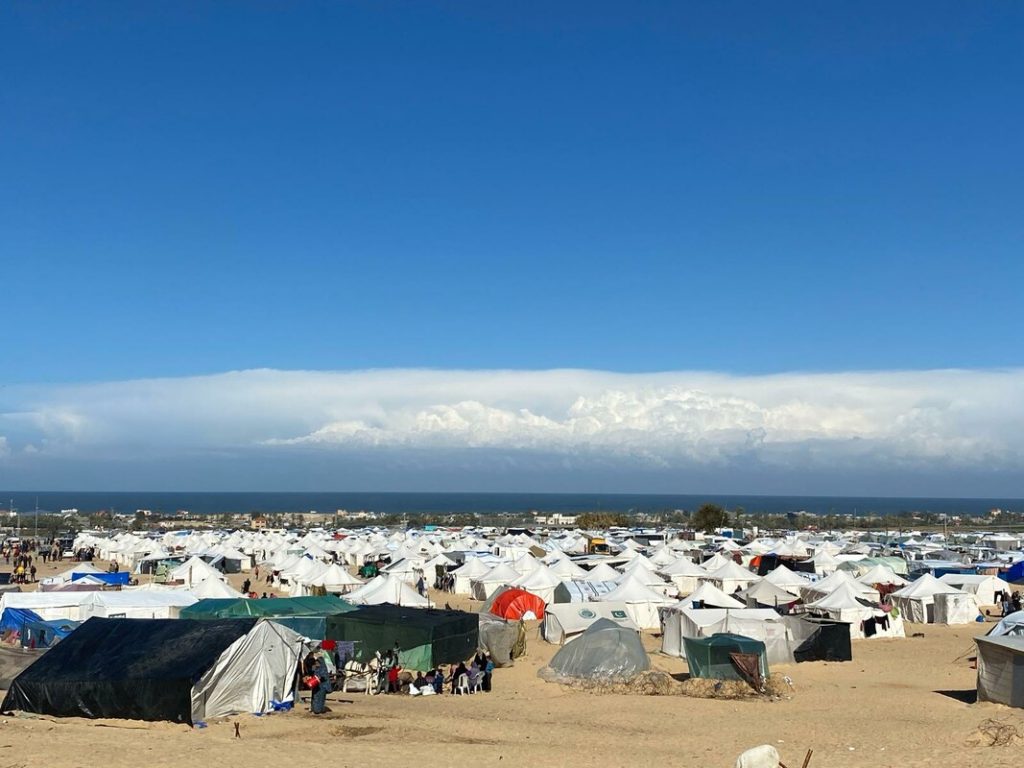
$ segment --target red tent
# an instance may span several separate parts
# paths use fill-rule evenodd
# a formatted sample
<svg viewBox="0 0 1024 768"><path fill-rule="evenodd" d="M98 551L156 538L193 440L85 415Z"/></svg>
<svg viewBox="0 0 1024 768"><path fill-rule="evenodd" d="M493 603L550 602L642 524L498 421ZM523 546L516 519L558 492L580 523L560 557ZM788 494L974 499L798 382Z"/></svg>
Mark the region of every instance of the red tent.
<svg viewBox="0 0 1024 768"><path fill-rule="evenodd" d="M491 607L491 613L505 619L517 620L523 618L528 612L532 612L537 620L543 619L544 615L545 602L539 597L522 589L512 588L500 594L494 601Z"/></svg>

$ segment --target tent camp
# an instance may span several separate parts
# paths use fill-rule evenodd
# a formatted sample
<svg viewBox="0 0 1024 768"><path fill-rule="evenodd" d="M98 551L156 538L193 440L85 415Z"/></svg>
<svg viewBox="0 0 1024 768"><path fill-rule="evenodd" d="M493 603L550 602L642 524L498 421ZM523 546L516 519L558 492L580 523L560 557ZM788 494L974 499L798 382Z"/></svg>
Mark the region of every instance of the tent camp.
<svg viewBox="0 0 1024 768"><path fill-rule="evenodd" d="M767 679L769 667L764 643L744 636L723 633L704 638L685 638L686 656L691 677L725 680L739 680L743 679L732 659L732 654L736 653L757 655L761 677Z"/></svg>
<svg viewBox="0 0 1024 768"><path fill-rule="evenodd" d="M374 657L375 652L393 649L398 643L400 663L403 668L426 671L439 665L464 661L474 653L478 644L479 623L478 614L452 610L407 608L393 605L361 606L353 611L328 617L327 624L328 639L354 642L354 659L365 662Z"/></svg>
<svg viewBox="0 0 1024 768"><path fill-rule="evenodd" d="M326 637L326 618L331 615L355 610L354 606L344 600L331 596L309 596L307 597L258 599L206 599L181 610L180 617L184 619L208 620L234 618L254 617L271 619L306 637L321 640Z"/></svg>
<svg viewBox="0 0 1024 768"><path fill-rule="evenodd" d="M640 631L630 617L625 603L614 603L596 602L584 604L557 604L548 606L541 629L542 637L549 643L564 644L579 636L594 623L600 619L607 619L625 628L635 631Z"/></svg>
<svg viewBox="0 0 1024 768"><path fill-rule="evenodd" d="M292 696L297 665L306 649L303 637L273 622L244 619L210 621L101 619L92 618L42 656L15 679L2 705L3 711L18 710L61 717L111 718L168 721L193 724L210 718L241 712L263 713Z"/></svg>
<svg viewBox="0 0 1024 768"><path fill-rule="evenodd" d="M1024 638L1017 636L989 636L976 638L978 654L977 659L977 701L987 701L1014 707L1024 707Z"/></svg>
<svg viewBox="0 0 1024 768"><path fill-rule="evenodd" d="M635 630L621 626L613 621L601 618L596 621L574 641L565 645L553 656L547 668L542 668L538 674L547 680L570 679L605 680L630 679L650 668L650 661L638 634Z"/></svg>

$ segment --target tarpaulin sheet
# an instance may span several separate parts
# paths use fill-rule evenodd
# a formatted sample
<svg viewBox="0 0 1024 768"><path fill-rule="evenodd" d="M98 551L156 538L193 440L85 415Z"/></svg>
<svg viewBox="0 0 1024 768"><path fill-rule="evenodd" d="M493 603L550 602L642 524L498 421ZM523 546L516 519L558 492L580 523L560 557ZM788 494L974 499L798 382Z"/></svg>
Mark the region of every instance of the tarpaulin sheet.
<svg viewBox="0 0 1024 768"><path fill-rule="evenodd" d="M47 652L15 679L2 704L3 711L18 710L61 717L112 718L160 720L191 724L191 695L193 686L231 644L251 630L257 620L252 618L208 621L91 618Z"/></svg>

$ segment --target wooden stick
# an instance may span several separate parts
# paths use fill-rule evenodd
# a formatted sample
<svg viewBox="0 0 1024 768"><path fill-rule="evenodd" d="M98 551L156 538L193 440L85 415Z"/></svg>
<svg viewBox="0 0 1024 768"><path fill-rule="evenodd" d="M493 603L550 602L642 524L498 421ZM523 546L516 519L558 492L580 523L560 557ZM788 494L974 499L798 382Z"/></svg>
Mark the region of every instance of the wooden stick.
<svg viewBox="0 0 1024 768"><path fill-rule="evenodd" d="M802 768L808 768L813 752L813 750L808 750L803 763Z"/></svg>

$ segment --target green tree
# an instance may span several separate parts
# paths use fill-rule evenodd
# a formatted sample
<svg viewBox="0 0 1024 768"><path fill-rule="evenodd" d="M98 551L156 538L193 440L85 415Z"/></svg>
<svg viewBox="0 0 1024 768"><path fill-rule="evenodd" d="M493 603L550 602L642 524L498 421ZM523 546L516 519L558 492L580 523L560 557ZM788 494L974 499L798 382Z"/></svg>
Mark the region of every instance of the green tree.
<svg viewBox="0 0 1024 768"><path fill-rule="evenodd" d="M576 525L582 529L604 529L616 526L628 526L630 522L628 515L620 514L591 512L581 514L577 516Z"/></svg>
<svg viewBox="0 0 1024 768"><path fill-rule="evenodd" d="M729 516L725 509L719 505L711 503L705 503L695 513L692 520L693 527L697 530L701 530L707 533L712 533L715 529L728 526L729 522Z"/></svg>

